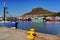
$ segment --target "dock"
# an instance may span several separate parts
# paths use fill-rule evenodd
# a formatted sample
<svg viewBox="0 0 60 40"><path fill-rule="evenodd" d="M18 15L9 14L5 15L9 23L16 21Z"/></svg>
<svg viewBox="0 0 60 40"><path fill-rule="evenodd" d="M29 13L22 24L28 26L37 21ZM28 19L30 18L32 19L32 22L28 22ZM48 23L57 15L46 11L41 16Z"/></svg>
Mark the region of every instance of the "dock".
<svg viewBox="0 0 60 40"><path fill-rule="evenodd" d="M0 40L31 40L26 38L27 32L26 30L14 29L14 30L10 28L8 28L0 27ZM47 34L41 33L37 33L36 31L36 33L38 37L35 38L35 40L60 40L60 37L58 36Z"/></svg>

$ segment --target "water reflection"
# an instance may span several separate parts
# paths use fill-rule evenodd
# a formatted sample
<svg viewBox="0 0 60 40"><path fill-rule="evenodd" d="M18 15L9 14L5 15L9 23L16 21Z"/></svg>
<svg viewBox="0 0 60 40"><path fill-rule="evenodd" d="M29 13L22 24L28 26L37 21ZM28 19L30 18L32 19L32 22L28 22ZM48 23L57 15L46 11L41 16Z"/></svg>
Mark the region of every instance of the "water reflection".
<svg viewBox="0 0 60 40"><path fill-rule="evenodd" d="M17 29L28 30L33 27L34 28L36 29L36 32L46 33L51 34L60 35L60 22L55 22L57 23L51 22L50 23L46 22L39 23L33 22L21 22L23 21L19 22L18 27L19 28Z"/></svg>

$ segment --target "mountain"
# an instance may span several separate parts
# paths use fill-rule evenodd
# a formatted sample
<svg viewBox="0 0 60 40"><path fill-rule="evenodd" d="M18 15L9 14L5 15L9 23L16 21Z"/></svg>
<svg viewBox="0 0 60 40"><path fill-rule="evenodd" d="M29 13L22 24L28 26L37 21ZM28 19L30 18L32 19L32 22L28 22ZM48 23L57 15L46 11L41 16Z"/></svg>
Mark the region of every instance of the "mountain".
<svg viewBox="0 0 60 40"><path fill-rule="evenodd" d="M35 8L33 9L32 10L32 11L24 14L23 16L28 17L35 17L38 16L36 17L43 16L48 16L53 14L55 12L52 12L42 8Z"/></svg>

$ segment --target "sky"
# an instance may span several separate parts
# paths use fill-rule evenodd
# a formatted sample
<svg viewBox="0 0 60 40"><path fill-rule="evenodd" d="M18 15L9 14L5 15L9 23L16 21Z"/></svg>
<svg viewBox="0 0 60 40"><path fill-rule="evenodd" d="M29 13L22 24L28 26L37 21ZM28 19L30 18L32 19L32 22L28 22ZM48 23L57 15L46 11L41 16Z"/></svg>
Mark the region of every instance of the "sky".
<svg viewBox="0 0 60 40"><path fill-rule="evenodd" d="M54 12L60 12L60 0L6 0L6 6L8 7L7 11L8 9L8 14L5 15L11 16L9 15L14 16L20 16L31 11L32 11L33 7L34 8L40 7L48 10ZM4 9L3 11L4 7L3 9L4 5L4 0L0 0L0 15L4 15L3 14Z"/></svg>

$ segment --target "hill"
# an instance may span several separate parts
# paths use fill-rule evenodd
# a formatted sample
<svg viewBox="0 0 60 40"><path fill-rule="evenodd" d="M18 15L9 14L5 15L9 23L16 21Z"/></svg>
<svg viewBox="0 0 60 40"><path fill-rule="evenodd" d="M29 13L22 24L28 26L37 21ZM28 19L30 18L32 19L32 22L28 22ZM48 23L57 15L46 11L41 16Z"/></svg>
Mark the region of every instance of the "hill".
<svg viewBox="0 0 60 40"><path fill-rule="evenodd" d="M40 16L48 16L53 14L55 12L52 12L42 8L35 8L33 9L32 10L32 11L24 14L23 16L27 17L31 17L35 16L39 17Z"/></svg>

